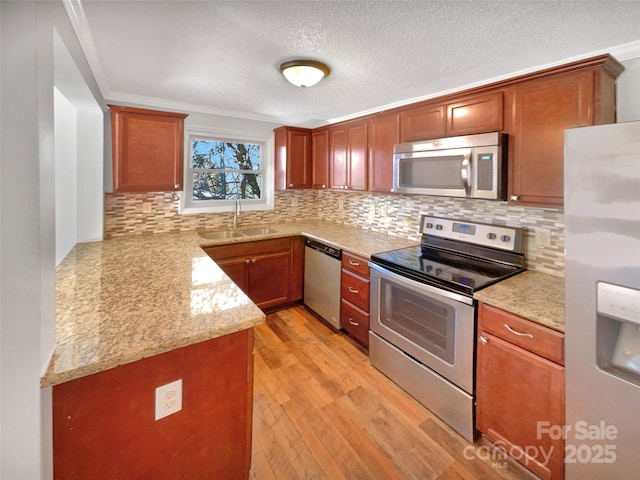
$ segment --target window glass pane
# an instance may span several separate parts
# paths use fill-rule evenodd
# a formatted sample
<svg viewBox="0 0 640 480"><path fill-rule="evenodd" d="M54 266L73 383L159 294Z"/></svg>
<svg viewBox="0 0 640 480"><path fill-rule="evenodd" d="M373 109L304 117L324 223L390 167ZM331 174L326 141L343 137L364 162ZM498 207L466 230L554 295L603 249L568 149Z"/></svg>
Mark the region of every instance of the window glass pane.
<svg viewBox="0 0 640 480"><path fill-rule="evenodd" d="M217 200L250 199L261 199L261 185L262 179L260 173L199 172L193 174L193 200Z"/></svg>
<svg viewBox="0 0 640 480"><path fill-rule="evenodd" d="M225 169L256 170L260 169L261 153L260 145L248 143L237 143L209 140L193 140L192 145L192 167L195 169Z"/></svg>

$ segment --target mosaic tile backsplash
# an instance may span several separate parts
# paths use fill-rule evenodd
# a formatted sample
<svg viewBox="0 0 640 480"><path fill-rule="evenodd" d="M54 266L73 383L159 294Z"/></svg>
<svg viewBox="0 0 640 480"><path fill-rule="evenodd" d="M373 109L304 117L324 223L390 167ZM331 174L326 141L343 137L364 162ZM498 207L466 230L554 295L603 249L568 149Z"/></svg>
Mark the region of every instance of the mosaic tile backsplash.
<svg viewBox="0 0 640 480"><path fill-rule="evenodd" d="M274 210L268 211L242 212L242 226L316 219L338 222L419 241L418 231L420 215L424 214L521 227L525 228L525 249L528 268L556 276L564 276L564 217L562 211L555 209L509 206L507 202L436 197L417 195L386 195L351 192L338 192L322 190L275 191ZM128 235L208 229L231 228L233 213L182 215L178 214L178 202L171 193L157 192L153 193L129 193L105 194L105 238ZM534 234L536 230L546 230L550 237L550 246L536 246ZM150 204L150 213L143 213L143 204Z"/></svg>

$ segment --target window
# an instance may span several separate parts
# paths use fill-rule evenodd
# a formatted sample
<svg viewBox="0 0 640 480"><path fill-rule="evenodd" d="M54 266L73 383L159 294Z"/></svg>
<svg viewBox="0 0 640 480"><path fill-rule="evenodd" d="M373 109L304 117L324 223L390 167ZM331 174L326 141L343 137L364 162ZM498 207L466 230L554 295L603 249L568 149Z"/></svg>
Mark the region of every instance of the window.
<svg viewBox="0 0 640 480"><path fill-rule="evenodd" d="M180 204L182 213L199 213L231 211L235 206L236 200L240 200L243 210L260 210L273 208L273 169L270 150L271 143L270 139L254 135L233 135L210 132L192 132L188 136L185 172L185 189Z"/></svg>

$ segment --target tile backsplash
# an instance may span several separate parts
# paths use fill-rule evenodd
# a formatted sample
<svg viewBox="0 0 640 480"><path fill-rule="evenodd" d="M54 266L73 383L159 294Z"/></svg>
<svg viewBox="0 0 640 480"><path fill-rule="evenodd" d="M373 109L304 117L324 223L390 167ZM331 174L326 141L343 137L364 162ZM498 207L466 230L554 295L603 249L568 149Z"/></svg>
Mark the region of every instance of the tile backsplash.
<svg viewBox="0 0 640 480"><path fill-rule="evenodd" d="M418 231L420 215L424 214L521 227L525 228L525 249L528 268L557 276L564 276L564 218L562 210L543 208L509 206L507 202L435 197L419 195L388 195L352 192L338 192L322 190L275 191L274 210L266 211L242 212L242 226L320 219L342 223L419 241ZM129 193L105 194L105 239L117 236L231 227L233 213L182 215L178 214L178 202L171 193L158 192L154 193ZM536 230L546 230L550 237L550 246L536 246L534 234ZM143 204L151 209L149 213L143 213Z"/></svg>

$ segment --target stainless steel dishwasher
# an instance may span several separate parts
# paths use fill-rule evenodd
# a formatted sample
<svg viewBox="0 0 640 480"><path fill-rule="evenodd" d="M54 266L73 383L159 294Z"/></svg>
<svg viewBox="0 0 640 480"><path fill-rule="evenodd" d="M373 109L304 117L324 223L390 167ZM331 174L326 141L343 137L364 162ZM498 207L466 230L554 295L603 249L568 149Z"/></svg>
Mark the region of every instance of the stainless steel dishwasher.
<svg viewBox="0 0 640 480"><path fill-rule="evenodd" d="M340 328L340 300L341 262L342 252L340 248L307 238L305 242L304 298L304 304L338 330Z"/></svg>

